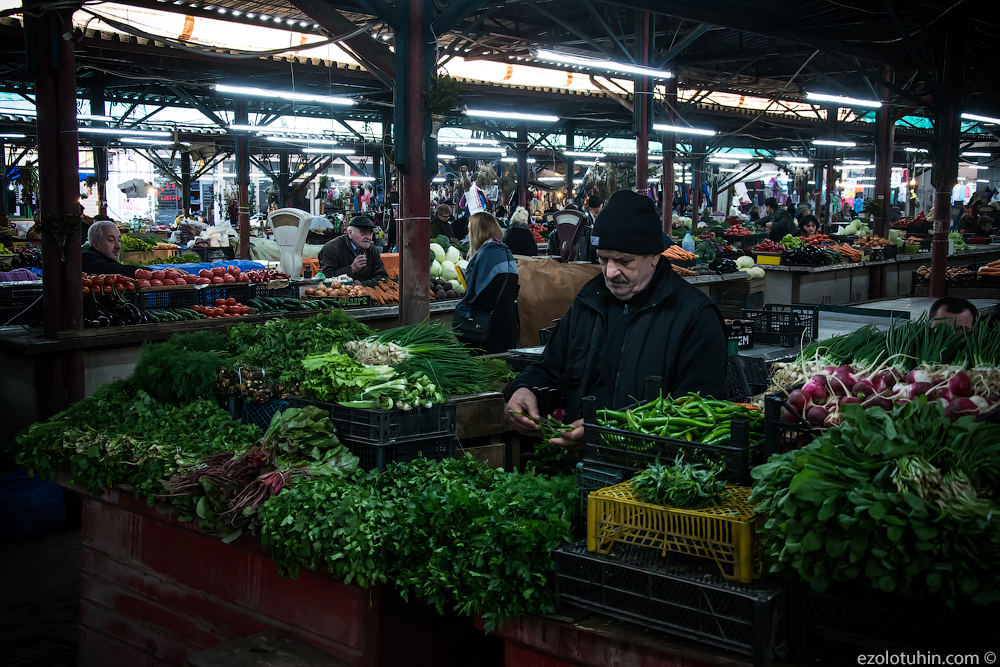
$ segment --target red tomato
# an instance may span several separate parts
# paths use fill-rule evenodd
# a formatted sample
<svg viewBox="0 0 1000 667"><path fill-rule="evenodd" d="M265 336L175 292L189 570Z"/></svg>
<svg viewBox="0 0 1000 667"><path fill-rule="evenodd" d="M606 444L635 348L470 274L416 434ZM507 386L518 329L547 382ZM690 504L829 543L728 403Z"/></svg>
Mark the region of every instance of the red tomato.
<svg viewBox="0 0 1000 667"><path fill-rule="evenodd" d="M163 280L165 277L164 271L156 270L158 271L153 271L150 277L151 280Z"/></svg>
<svg viewBox="0 0 1000 667"><path fill-rule="evenodd" d="M231 264L227 269L228 274L234 276L238 276L241 272L240 268Z"/></svg>
<svg viewBox="0 0 1000 667"><path fill-rule="evenodd" d="M162 281L162 285L165 286L172 286L176 285L176 281L168 278L164 278Z"/></svg>
<svg viewBox="0 0 1000 667"><path fill-rule="evenodd" d="M223 279L224 283L234 283L236 282L236 278L234 276L230 275L226 274L228 275L223 276Z"/></svg>
<svg viewBox="0 0 1000 667"><path fill-rule="evenodd" d="M237 282L249 282L248 276L244 273L240 273L236 278L237 278Z"/></svg>
<svg viewBox="0 0 1000 667"><path fill-rule="evenodd" d="M225 275L226 271L223 267L212 267L211 270L213 274L213 276L220 276Z"/></svg>
<svg viewBox="0 0 1000 667"><path fill-rule="evenodd" d="M212 279L212 284L222 284L225 282L221 275L215 275Z"/></svg>
<svg viewBox="0 0 1000 667"><path fill-rule="evenodd" d="M139 280L137 284L137 285L139 289L143 289L151 287L151 284L149 280Z"/></svg>
<svg viewBox="0 0 1000 667"><path fill-rule="evenodd" d="M124 292L126 288L124 283L117 283L113 286L116 292Z"/></svg>
<svg viewBox="0 0 1000 667"><path fill-rule="evenodd" d="M225 305L229 306L236 305L237 302L235 298L230 297L224 300Z"/></svg>
<svg viewBox="0 0 1000 667"><path fill-rule="evenodd" d="M199 272L199 277L206 277L210 278L214 275L212 271L209 269L201 269Z"/></svg>
<svg viewBox="0 0 1000 667"><path fill-rule="evenodd" d="M91 293L91 290L89 286L85 285L84 285L82 289L84 295L87 295Z"/></svg>
<svg viewBox="0 0 1000 667"><path fill-rule="evenodd" d="M82 281L83 286L87 288L91 287L93 285L93 281L92 280L88 278L84 278ZM90 292L86 292L84 293L88 293Z"/></svg>
<svg viewBox="0 0 1000 667"><path fill-rule="evenodd" d="M150 281L150 286L154 287L158 287L163 286L164 283L159 279L154 279Z"/></svg>
<svg viewBox="0 0 1000 667"><path fill-rule="evenodd" d="M114 275L105 275L103 281L105 286L106 285L114 285L116 282L116 276Z"/></svg>
<svg viewBox="0 0 1000 667"><path fill-rule="evenodd" d="M249 314L250 307L244 305L240 307L240 314L245 316Z"/></svg>
<svg viewBox="0 0 1000 667"><path fill-rule="evenodd" d="M164 277L172 280L176 280L179 275L176 270L169 269L164 272Z"/></svg>
<svg viewBox="0 0 1000 667"><path fill-rule="evenodd" d="M219 298L215 300L215 304L218 308L219 307L226 305L226 299L220 298Z"/></svg>
<svg viewBox="0 0 1000 667"><path fill-rule="evenodd" d="M134 283L130 282L125 284L126 291L133 292L136 290L136 286Z"/></svg>
<svg viewBox="0 0 1000 667"><path fill-rule="evenodd" d="M202 285L206 285L211 284L212 280L210 278L204 277L200 277L196 280L195 284Z"/></svg>
<svg viewBox="0 0 1000 667"><path fill-rule="evenodd" d="M103 288L103 292L104 294L108 294L112 293L113 289L111 285L104 285Z"/></svg>

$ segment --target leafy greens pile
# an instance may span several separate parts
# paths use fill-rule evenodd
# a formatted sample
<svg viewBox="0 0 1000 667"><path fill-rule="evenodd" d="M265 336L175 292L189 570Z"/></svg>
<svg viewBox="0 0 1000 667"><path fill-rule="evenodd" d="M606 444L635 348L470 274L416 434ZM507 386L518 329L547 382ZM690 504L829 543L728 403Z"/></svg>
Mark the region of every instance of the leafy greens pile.
<svg viewBox="0 0 1000 667"><path fill-rule="evenodd" d="M1000 489L1000 425L978 423L971 415L951 421L939 405L923 398L895 407L891 415L880 408L863 409L858 405L843 405L845 421L838 427L828 429L804 448L776 456L754 470L755 486L749 502L763 502L757 509L771 513L764 528L772 572L792 569L820 593L835 581L868 580L872 587L916 598L936 597L953 606L960 597L982 605L1000 601L1000 517L995 500Z"/></svg>
<svg viewBox="0 0 1000 667"><path fill-rule="evenodd" d="M630 482L631 490L644 502L668 507L684 509L696 509L717 505L726 494L725 490L726 482L715 477L726 468L724 462L710 464L707 468L684 463L679 455L672 465L665 465L658 462L637 474Z"/></svg>
<svg viewBox="0 0 1000 667"><path fill-rule="evenodd" d="M546 478L492 470L468 457L437 462L420 459L358 476L354 484L333 478L310 478L267 501L259 512L262 542L270 546L274 563L283 574L296 576L301 566L314 568L323 563L333 576L365 587L377 582L394 582L405 597L413 595L442 610L449 604L461 613L482 615L488 632L510 617L554 611L554 599L549 579L553 566L551 551L571 538L569 519L575 493L573 477Z"/></svg>

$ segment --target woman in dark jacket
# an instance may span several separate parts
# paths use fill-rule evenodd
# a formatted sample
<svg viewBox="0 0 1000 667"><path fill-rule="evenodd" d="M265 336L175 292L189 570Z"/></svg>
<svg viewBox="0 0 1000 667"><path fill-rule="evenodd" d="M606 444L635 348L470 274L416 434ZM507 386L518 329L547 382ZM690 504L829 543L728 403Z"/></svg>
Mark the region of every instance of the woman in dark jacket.
<svg viewBox="0 0 1000 667"><path fill-rule="evenodd" d="M467 347L493 355L519 346L519 319L517 307L517 296L519 290L517 264L510 250L501 240L502 231L495 217L486 211L472 215L469 224L469 264L464 272L466 283L466 293L456 306L454 320L457 336ZM474 322L479 322L483 328L480 335L470 333L469 329Z"/></svg>
<svg viewBox="0 0 1000 667"><path fill-rule="evenodd" d="M529 217L527 210L519 206L511 218L511 225L504 235L503 241L514 255L534 256L538 255L537 243L527 224Z"/></svg>

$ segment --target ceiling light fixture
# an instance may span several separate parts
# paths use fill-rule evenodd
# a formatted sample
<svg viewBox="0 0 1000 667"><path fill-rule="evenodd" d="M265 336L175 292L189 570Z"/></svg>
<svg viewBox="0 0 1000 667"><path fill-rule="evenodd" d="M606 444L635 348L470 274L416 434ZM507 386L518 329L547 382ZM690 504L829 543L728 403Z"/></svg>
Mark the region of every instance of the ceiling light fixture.
<svg viewBox="0 0 1000 667"><path fill-rule="evenodd" d="M501 158L501 162L508 163L514 163L518 162L518 158L511 156ZM532 164L537 161L533 158L528 157L527 160L527 164Z"/></svg>
<svg viewBox="0 0 1000 667"><path fill-rule="evenodd" d="M977 164L970 165L966 164L968 165L964 165L965 167L978 170L985 170L989 169L989 167L985 165L975 165Z"/></svg>
<svg viewBox="0 0 1000 667"><path fill-rule="evenodd" d="M457 146L456 150L461 152L482 153L498 153L506 155L506 149L502 147L474 146Z"/></svg>
<svg viewBox="0 0 1000 667"><path fill-rule="evenodd" d="M694 134L706 136L713 136L717 133L713 130L703 129L675 125L661 124L654 124L652 129L659 131L681 133Z"/></svg>
<svg viewBox="0 0 1000 667"><path fill-rule="evenodd" d="M555 122L559 120L558 116L542 114L536 114L476 109L468 109L464 112L467 116L501 119L521 120L543 122Z"/></svg>
<svg viewBox="0 0 1000 667"><path fill-rule="evenodd" d="M1000 124L1000 118L988 117L974 114L962 113L961 118L966 120L975 121L994 124Z"/></svg>
<svg viewBox="0 0 1000 667"><path fill-rule="evenodd" d="M498 145L500 140L492 139L468 138L461 138L446 137L442 138L439 138L439 144L475 144Z"/></svg>
<svg viewBox="0 0 1000 667"><path fill-rule="evenodd" d="M880 101L825 94L820 93L806 92L806 98L811 101L822 102L829 102L841 104L845 106L859 106L873 108L881 108L882 104Z"/></svg>
<svg viewBox="0 0 1000 667"><path fill-rule="evenodd" d="M708 158L708 162L718 163L722 163L737 164L743 161L739 158L734 158L718 156L713 156Z"/></svg>
<svg viewBox="0 0 1000 667"><path fill-rule="evenodd" d="M571 157L586 158L590 158L597 159L602 158L606 155L601 152L594 152L570 150L564 150L563 153L566 156Z"/></svg>
<svg viewBox="0 0 1000 667"><path fill-rule="evenodd" d="M820 140L815 139L811 142L816 145L828 146L847 147L855 147L857 143L848 141Z"/></svg>
<svg viewBox="0 0 1000 667"><path fill-rule="evenodd" d="M355 153L354 149L344 148L319 148L305 147L302 152L313 154L324 154L347 155L354 155Z"/></svg>
<svg viewBox="0 0 1000 667"><path fill-rule="evenodd" d="M803 157L785 156L775 156L775 161L788 162L808 162L810 158Z"/></svg>
<svg viewBox="0 0 1000 667"><path fill-rule="evenodd" d="M456 156L455 155L447 154L438 154L437 157L438 160L455 160Z"/></svg>
<svg viewBox="0 0 1000 667"><path fill-rule="evenodd" d="M336 140L326 139L302 138L272 136L268 135L266 137L268 141L283 143L310 144L314 144L334 146L340 144L340 142Z"/></svg>
<svg viewBox="0 0 1000 667"><path fill-rule="evenodd" d="M348 97L316 95L297 93L287 91L264 89L256 87L230 86L217 83L214 87L216 92L264 97L277 98L292 101L315 102L327 104L350 106L355 104L354 100Z"/></svg>
<svg viewBox="0 0 1000 667"><path fill-rule="evenodd" d="M615 62L614 61L571 54L542 49L538 49L531 52L534 57L539 60L561 64L573 65L602 70L650 77L660 79L668 79L673 77L673 73L668 70L664 70Z"/></svg>
<svg viewBox="0 0 1000 667"><path fill-rule="evenodd" d="M928 149L919 148L913 147L906 147L905 150L907 152L912 152L929 153Z"/></svg>
<svg viewBox="0 0 1000 667"><path fill-rule="evenodd" d="M351 181L372 182L376 180L376 178L372 176L350 175L335 175L333 179L344 181Z"/></svg>
<svg viewBox="0 0 1000 667"><path fill-rule="evenodd" d="M933 166L932 163L920 163L922 164L918 164L914 165L917 167L924 168L929 168Z"/></svg>
<svg viewBox="0 0 1000 667"><path fill-rule="evenodd" d="M0 133L0 138L9 139L19 139L26 138L26 134L16 133Z"/></svg>
<svg viewBox="0 0 1000 667"><path fill-rule="evenodd" d="M846 165L855 165L868 166L872 164L869 160L851 159L843 159L842 163Z"/></svg>
<svg viewBox="0 0 1000 667"><path fill-rule="evenodd" d="M154 131L134 130L118 128L92 128L82 127L77 129L79 133L111 134L136 137L161 138L172 138L172 133L164 131Z"/></svg>
<svg viewBox="0 0 1000 667"><path fill-rule="evenodd" d="M992 157L992 154L984 152L965 151L961 153L962 156L973 157Z"/></svg>
<svg viewBox="0 0 1000 667"><path fill-rule="evenodd" d="M443 176L437 176L433 178L431 182L434 183L442 183L446 181L446 178Z"/></svg>
<svg viewBox="0 0 1000 667"><path fill-rule="evenodd" d="M159 139L151 137L147 138L133 137L123 137L118 140L123 143L131 143L151 145L164 145L172 143L172 141Z"/></svg>

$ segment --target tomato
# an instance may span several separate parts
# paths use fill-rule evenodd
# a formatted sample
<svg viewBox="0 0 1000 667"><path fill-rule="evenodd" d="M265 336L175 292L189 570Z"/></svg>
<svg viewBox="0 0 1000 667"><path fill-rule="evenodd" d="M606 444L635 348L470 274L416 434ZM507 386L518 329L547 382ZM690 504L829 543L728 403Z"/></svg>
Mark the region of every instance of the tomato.
<svg viewBox="0 0 1000 667"><path fill-rule="evenodd" d="M242 273L237 276L237 282L246 283L244 282L249 282L249 278L248 277L245 273Z"/></svg>
<svg viewBox="0 0 1000 667"><path fill-rule="evenodd" d="M210 278L214 275L210 269L201 269L199 272L199 277L206 277Z"/></svg>
<svg viewBox="0 0 1000 667"><path fill-rule="evenodd" d="M235 298L230 297L224 300L224 304L228 306L231 306L236 304L237 303Z"/></svg>
<svg viewBox="0 0 1000 667"><path fill-rule="evenodd" d="M91 294L90 286L84 285L82 289L83 290L83 294L86 295Z"/></svg>
<svg viewBox="0 0 1000 667"><path fill-rule="evenodd" d="M212 283L211 279L206 277L199 277L198 279L197 277L195 284L202 285L207 285Z"/></svg>
<svg viewBox="0 0 1000 667"><path fill-rule="evenodd" d="M140 289L145 289L151 287L151 284L149 280L139 280L136 286Z"/></svg>
<svg viewBox="0 0 1000 667"><path fill-rule="evenodd" d="M249 314L250 307L244 305L240 307L240 314L245 316Z"/></svg>
<svg viewBox="0 0 1000 667"><path fill-rule="evenodd" d="M116 292L124 292L126 288L124 284L122 283L117 283L113 286Z"/></svg>
<svg viewBox="0 0 1000 667"><path fill-rule="evenodd" d="M108 294L112 293L113 289L111 285L104 285L103 288L103 292L104 294Z"/></svg>
<svg viewBox="0 0 1000 667"><path fill-rule="evenodd" d="M150 286L154 287L158 287L163 286L164 283L160 280L158 279L154 279L150 281Z"/></svg>
<svg viewBox="0 0 1000 667"><path fill-rule="evenodd" d="M136 290L136 286L134 283L130 282L125 284L125 287L126 291L130 292L134 292Z"/></svg>
<svg viewBox="0 0 1000 667"><path fill-rule="evenodd" d="M84 278L82 281L83 286L87 288L91 287L93 285L93 281L92 280L88 278Z"/></svg>
<svg viewBox="0 0 1000 667"><path fill-rule="evenodd" d="M166 279L176 280L179 275L176 270L169 269L163 272Z"/></svg>
<svg viewBox="0 0 1000 667"><path fill-rule="evenodd" d="M236 279L234 276L230 275L226 274L228 275L223 276L223 281L228 284L231 283L236 283Z"/></svg>
<svg viewBox="0 0 1000 667"><path fill-rule="evenodd" d="M164 271L157 270L152 272L151 276L151 280L162 280L166 277Z"/></svg>
<svg viewBox="0 0 1000 667"><path fill-rule="evenodd" d="M214 276L220 277L224 275L227 271L222 267L212 267L211 270Z"/></svg>
<svg viewBox="0 0 1000 667"><path fill-rule="evenodd" d="M220 298L219 298L215 300L215 305L218 306L222 306L226 305L226 299Z"/></svg>
<svg viewBox="0 0 1000 667"><path fill-rule="evenodd" d="M116 280L116 275L105 275L103 280L104 284L109 286L115 284Z"/></svg>
<svg viewBox="0 0 1000 667"><path fill-rule="evenodd" d="M215 275L212 279L212 284L222 284L225 282L223 278L219 275Z"/></svg>
<svg viewBox="0 0 1000 667"><path fill-rule="evenodd" d="M174 286L177 284L176 281L168 278L164 278L162 281L162 285L165 286Z"/></svg>
<svg viewBox="0 0 1000 667"><path fill-rule="evenodd" d="M239 267L232 265L227 267L227 272L234 277L240 275L241 271Z"/></svg>

